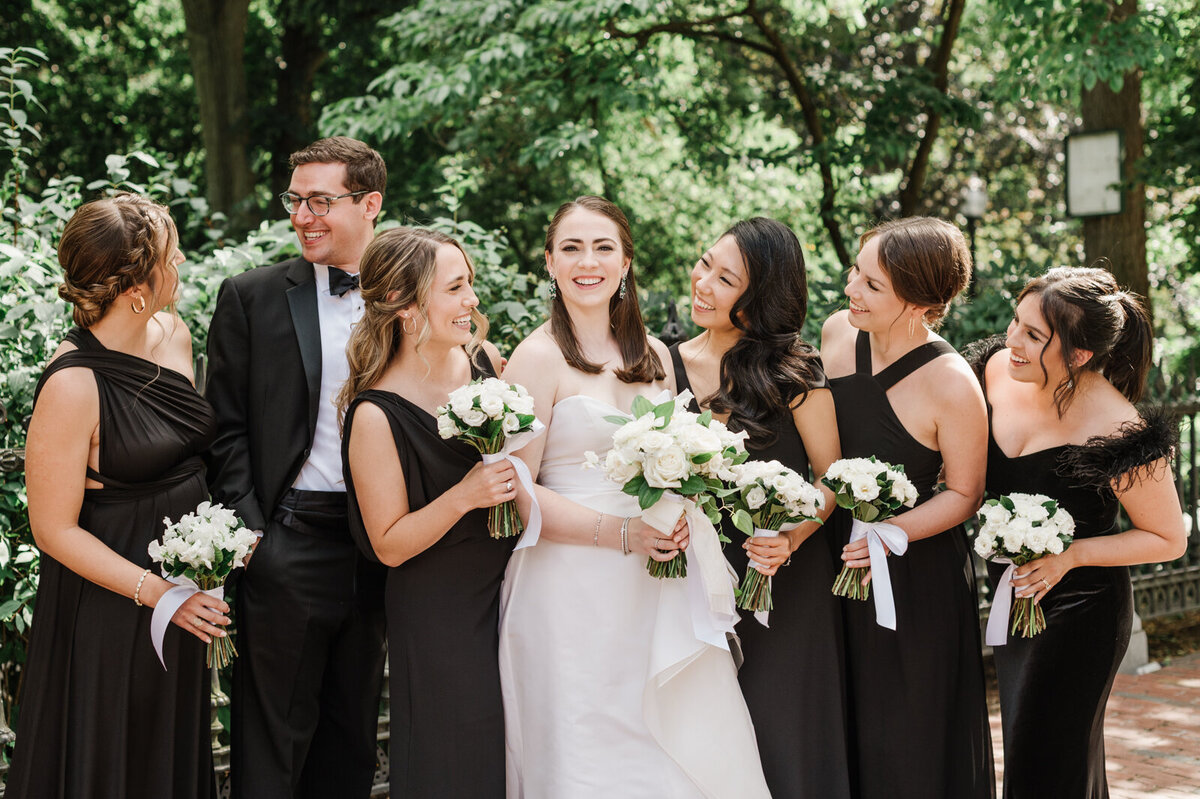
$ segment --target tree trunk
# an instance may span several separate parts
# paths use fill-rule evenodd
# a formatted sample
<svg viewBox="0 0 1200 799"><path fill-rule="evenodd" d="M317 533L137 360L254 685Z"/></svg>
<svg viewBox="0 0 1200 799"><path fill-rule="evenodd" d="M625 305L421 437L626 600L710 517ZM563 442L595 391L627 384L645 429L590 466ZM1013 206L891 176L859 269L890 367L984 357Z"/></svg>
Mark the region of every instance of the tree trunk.
<svg viewBox="0 0 1200 799"><path fill-rule="evenodd" d="M1086 257L1089 265L1104 257L1110 262L1108 266L1122 286L1147 297L1149 288L1145 224L1145 186L1137 177L1136 166L1144 152L1144 130L1140 97L1141 70L1133 70L1125 75L1121 92L1114 92L1105 82L1097 82L1092 89L1082 91L1081 112L1084 131L1115 129L1122 131L1124 147L1121 175L1123 184L1123 211L1118 214L1083 218L1083 228ZM1110 0L1112 21L1122 20L1137 13L1137 0Z"/></svg>
<svg viewBox="0 0 1200 799"><path fill-rule="evenodd" d="M207 196L212 210L227 214L235 230L243 230L252 225L258 211L253 206L254 176L250 166L247 119L247 92L243 57L249 0L180 0L184 11L189 52L198 101L205 153Z"/></svg>
<svg viewBox="0 0 1200 799"><path fill-rule="evenodd" d="M287 190L291 174L288 158L290 154L316 140L316 132L313 105L313 89L316 73L328 57L328 52L321 47L319 24L310 20L298 21L293 19L285 22L281 42L283 65L277 76L274 122L274 131L269 140L270 164L270 181L272 194L277 195ZM271 206L273 216L284 216L283 209L274 205Z"/></svg>

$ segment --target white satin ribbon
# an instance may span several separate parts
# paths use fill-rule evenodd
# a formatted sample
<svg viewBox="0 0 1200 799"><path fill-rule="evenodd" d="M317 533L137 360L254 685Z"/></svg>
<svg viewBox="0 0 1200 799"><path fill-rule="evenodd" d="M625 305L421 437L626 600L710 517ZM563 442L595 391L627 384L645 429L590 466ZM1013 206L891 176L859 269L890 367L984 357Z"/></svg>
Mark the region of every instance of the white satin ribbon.
<svg viewBox="0 0 1200 799"><path fill-rule="evenodd" d="M224 585L203 592L195 582L186 577L172 577L164 573L162 577L176 586L163 593L153 611L150 630L153 646L165 671L166 667L162 649L165 633L173 617L180 606L196 593L204 593L219 600L224 598Z"/></svg>
<svg viewBox="0 0 1200 799"><path fill-rule="evenodd" d="M642 519L653 528L667 535L671 534L681 514L686 516L690 536L689 545L685 552L689 574L686 578L694 635L699 640L728 651L727 633L732 633L738 619L734 589L735 574L724 557L716 530L704 511L693 501L668 490L659 501L642 513Z"/></svg>
<svg viewBox="0 0 1200 799"><path fill-rule="evenodd" d="M753 537L773 537L796 528L800 523L785 525L778 531L775 531L761 528L754 528ZM764 610L755 612L754 617L757 621L765 627L769 627L769 611ZM749 565L761 573L765 569L770 567L755 560L752 556L749 556ZM773 577L768 577L768 593L773 589Z"/></svg>
<svg viewBox="0 0 1200 799"><path fill-rule="evenodd" d="M902 555L908 550L908 538L906 533L896 525L885 522L864 522L854 518L852 522L851 543L867 537L877 622L881 626L892 630L896 630L896 615L895 604L888 567L886 546L893 554Z"/></svg>
<svg viewBox="0 0 1200 799"><path fill-rule="evenodd" d="M535 418L530 430L507 437L502 449L496 453L485 453L481 456L484 464L489 464L504 460L511 462L516 472L519 481L529 495L531 502L528 521L515 550L535 545L540 537L541 513L534 489L534 485L531 473L523 460L512 453L523 448L531 441L544 432L545 426Z"/></svg>
<svg viewBox="0 0 1200 799"><path fill-rule="evenodd" d="M991 605L985 637L986 644L993 647L1006 645L1010 615L1014 593L1012 582L1016 567L1008 558L995 557L990 559L994 563L1008 563L997 586Z"/></svg>

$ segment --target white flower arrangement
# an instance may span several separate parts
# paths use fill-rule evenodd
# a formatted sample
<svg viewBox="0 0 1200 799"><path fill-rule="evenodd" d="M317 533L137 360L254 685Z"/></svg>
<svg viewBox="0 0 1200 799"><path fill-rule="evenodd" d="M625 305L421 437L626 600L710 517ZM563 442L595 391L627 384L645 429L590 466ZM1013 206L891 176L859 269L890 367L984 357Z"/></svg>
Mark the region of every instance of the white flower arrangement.
<svg viewBox="0 0 1200 799"><path fill-rule="evenodd" d="M733 524L748 536L772 534L805 521L820 521L819 513L824 507L825 501L823 493L793 470L776 461L750 461L733 467L732 486L724 493ZM769 611L773 608L770 580L761 573L759 564L751 559L738 594L738 607L758 612Z"/></svg>
<svg viewBox="0 0 1200 799"><path fill-rule="evenodd" d="M1011 564L997 593L1011 592L1012 567L1024 565L1048 554L1059 554L1072 544L1076 524L1073 517L1052 498L1041 494L1012 493L986 502L978 513L980 527L974 543L975 552L986 560ZM1044 613L1039 605L1034 604L1031 596L1016 599L1011 609L1011 633L1027 638L1033 637L1045 629ZM991 627L989 623L989 636L993 637ZM999 610L995 604L992 612Z"/></svg>
<svg viewBox="0 0 1200 799"><path fill-rule="evenodd" d="M643 512L652 507L669 491L694 501L714 525L721 520L716 497L735 476L734 468L748 457L743 444L747 434L732 432L708 412L697 414L686 409L693 396L686 391L676 397L657 405L644 397L635 397L632 408L633 418L609 415L605 419L620 426L613 436L613 446L602 459L594 452L585 453L585 467L600 468L609 479L621 485L624 493L636 496ZM686 559L678 556L665 563L649 559L648 570L654 577L686 577Z"/></svg>
<svg viewBox="0 0 1200 799"><path fill-rule="evenodd" d="M451 392L447 403L437 409L436 417L439 436L444 439L457 438L472 446L485 456L483 461L490 462L489 456L506 455L520 446L514 446L514 438L520 434L538 432L542 428L535 415L533 399L524 387L490 377L474 381ZM488 508L488 527L492 538L506 538L521 534L523 526L513 500Z"/></svg>
<svg viewBox="0 0 1200 799"><path fill-rule="evenodd" d="M174 523L168 518L163 519L165 529L161 539L150 542L148 552L153 561L160 563L164 577L178 584L192 584L204 592L222 587L232 570L241 566L257 540L254 533L246 529L233 511L221 505L204 501L199 504L194 512L186 514ZM214 637L208 648L207 665L225 667L237 653L230 636Z"/></svg>
<svg viewBox="0 0 1200 799"><path fill-rule="evenodd" d="M838 506L849 510L856 521L877 525L894 516L899 507L914 507L919 493L906 475L902 466L895 466L872 457L866 458L848 458L839 460L830 465L821 481L834 492ZM870 584L862 585L867 568L844 566L834 583L833 594L851 599L866 600L870 595Z"/></svg>

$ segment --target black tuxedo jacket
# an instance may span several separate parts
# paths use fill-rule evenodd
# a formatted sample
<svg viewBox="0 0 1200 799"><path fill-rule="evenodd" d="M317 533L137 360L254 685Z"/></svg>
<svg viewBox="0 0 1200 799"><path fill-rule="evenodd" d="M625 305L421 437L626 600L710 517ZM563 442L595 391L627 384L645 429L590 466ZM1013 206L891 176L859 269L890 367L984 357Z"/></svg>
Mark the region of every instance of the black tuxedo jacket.
<svg viewBox="0 0 1200 799"><path fill-rule="evenodd" d="M284 492L291 486L310 453L317 418L322 364L314 266L300 257L286 262L256 268L223 281L210 326L208 345L209 368L206 395L216 412L218 432L207 457L209 486L214 500L234 509L249 529L264 530Z"/></svg>

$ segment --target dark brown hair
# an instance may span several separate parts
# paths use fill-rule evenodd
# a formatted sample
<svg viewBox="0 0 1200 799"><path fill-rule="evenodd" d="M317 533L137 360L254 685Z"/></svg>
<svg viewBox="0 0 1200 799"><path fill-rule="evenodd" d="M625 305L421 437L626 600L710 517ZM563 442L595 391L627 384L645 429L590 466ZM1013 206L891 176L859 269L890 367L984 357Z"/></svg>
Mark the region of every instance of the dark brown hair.
<svg viewBox="0 0 1200 799"><path fill-rule="evenodd" d="M343 136L336 136L319 140L290 155L289 164L293 170L300 165L315 163L340 163L346 166L345 187L352 192L363 191L385 193L387 179L386 165L379 153L361 141ZM363 197L359 195L350 199L357 204Z"/></svg>
<svg viewBox="0 0 1200 799"><path fill-rule="evenodd" d="M560 206L548 226L545 241L545 253L553 254L557 229L565 217L575 210L582 209L603 215L616 223L623 255L631 260L623 299L618 292L613 294L609 306L610 323L622 356L623 368L614 372L625 383L650 382L663 379L666 375L662 362L650 344L638 303L636 281L633 267L634 249L630 225L624 213L613 203L601 197L586 195ZM569 365L586 373L599 374L604 367L586 360L578 344L572 323L560 292L551 299L550 332Z"/></svg>
<svg viewBox="0 0 1200 799"><path fill-rule="evenodd" d="M177 246L178 235L167 208L136 194L121 194L87 203L78 208L65 227L58 248L58 259L64 273L64 281L58 288L59 297L73 304L73 321L80 328L89 328L98 321L123 292L145 282L156 295L154 268L169 259Z"/></svg>
<svg viewBox="0 0 1200 799"><path fill-rule="evenodd" d="M1080 371L1095 371L1101 374L1131 402L1138 402L1143 394L1152 356L1153 327L1141 298L1120 288L1114 276L1106 269L1091 267L1057 267L1027 283L1017 298L1018 305L1025 297L1037 294L1040 298L1040 309L1050 329L1048 344L1056 335L1059 339L1062 359L1068 375L1054 390L1054 400L1060 418L1074 398ZM1072 363L1077 350L1091 351L1093 355L1086 363L1077 367ZM1039 362L1045 379L1049 377L1044 361L1044 348Z"/></svg>
<svg viewBox="0 0 1200 799"><path fill-rule="evenodd" d="M778 437L776 420L792 406L800 404L822 376L817 351L799 336L807 311L807 281L802 246L791 228L773 219L758 217L737 222L723 235L733 237L746 265L748 284L729 312L731 323L744 333L721 359L719 390L704 402L716 413L728 413L730 429L747 431L750 443L757 447L769 446Z"/></svg>
<svg viewBox="0 0 1200 799"><path fill-rule="evenodd" d="M969 284L972 267L970 251L962 232L950 222L930 217L908 217L885 222L865 232L860 238L860 248L873 239L878 239L879 264L891 281L894 292L904 302L930 309L925 313L924 322L936 330L948 311L950 302Z"/></svg>

